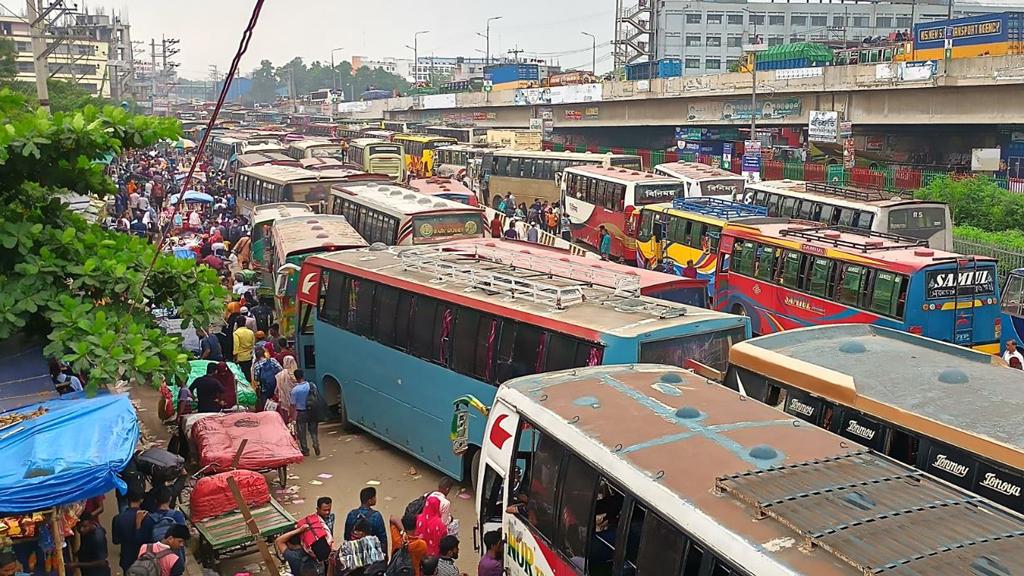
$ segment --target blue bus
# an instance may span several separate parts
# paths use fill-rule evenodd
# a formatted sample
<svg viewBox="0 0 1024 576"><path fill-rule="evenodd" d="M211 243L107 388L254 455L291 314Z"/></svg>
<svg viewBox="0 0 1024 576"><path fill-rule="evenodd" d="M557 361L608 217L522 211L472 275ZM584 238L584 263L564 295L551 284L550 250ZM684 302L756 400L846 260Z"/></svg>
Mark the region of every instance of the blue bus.
<svg viewBox="0 0 1024 576"><path fill-rule="evenodd" d="M594 365L649 362L681 366L690 359L724 372L730 346L751 336L748 318L642 296L639 275L580 266L556 256L522 253L510 261L489 256L469 245L374 248L320 255L305 260L300 275L296 346L302 368L312 374L343 424L356 425L457 479L475 471L486 418L472 413L458 426L467 443L456 453L451 444L453 402L467 394L490 404L499 384L519 376Z"/></svg>
<svg viewBox="0 0 1024 576"><path fill-rule="evenodd" d="M1014 340L1019 346L1024 344L1024 268L1018 268L1010 272L1005 282L1001 297L1001 316L996 325L997 331L1001 329L999 355L1005 351L1007 342Z"/></svg>

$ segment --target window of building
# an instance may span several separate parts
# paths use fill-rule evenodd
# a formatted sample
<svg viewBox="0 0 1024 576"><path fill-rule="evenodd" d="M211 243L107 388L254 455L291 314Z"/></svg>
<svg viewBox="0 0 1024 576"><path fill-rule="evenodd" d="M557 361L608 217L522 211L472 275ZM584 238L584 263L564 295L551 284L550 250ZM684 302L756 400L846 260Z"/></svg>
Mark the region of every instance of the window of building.
<svg viewBox="0 0 1024 576"><path fill-rule="evenodd" d="M768 17L768 24L778 26L785 25L785 14L770 14Z"/></svg>
<svg viewBox="0 0 1024 576"><path fill-rule="evenodd" d="M893 18L890 16L878 16L876 19L876 26L881 29L889 29L893 27Z"/></svg>
<svg viewBox="0 0 1024 576"><path fill-rule="evenodd" d="M784 44L784 37L780 36L769 36L767 43L770 46L772 46Z"/></svg>
<svg viewBox="0 0 1024 576"><path fill-rule="evenodd" d="M806 36L799 34L795 34L790 36L790 43L796 43L805 41Z"/></svg>
<svg viewBox="0 0 1024 576"><path fill-rule="evenodd" d="M722 40L721 36L708 36L706 40L706 45L709 47L721 47Z"/></svg>
<svg viewBox="0 0 1024 576"><path fill-rule="evenodd" d="M896 19L896 27L903 29L908 29L912 27L913 23L911 18L906 16L898 16Z"/></svg>
<svg viewBox="0 0 1024 576"><path fill-rule="evenodd" d="M866 16L853 16L853 26L855 27L866 28L870 27L870 17Z"/></svg>
<svg viewBox="0 0 1024 576"><path fill-rule="evenodd" d="M721 60L716 58L710 58L705 60L705 70L720 70L722 65Z"/></svg>
<svg viewBox="0 0 1024 576"><path fill-rule="evenodd" d="M685 69L700 69L700 60L697 58L687 58L685 61Z"/></svg>
<svg viewBox="0 0 1024 576"><path fill-rule="evenodd" d="M17 68L19 72L31 72L35 69L31 62L17 62Z"/></svg>
<svg viewBox="0 0 1024 576"><path fill-rule="evenodd" d="M727 23L731 25L742 25L744 22L743 14L731 13L727 15Z"/></svg>
<svg viewBox="0 0 1024 576"><path fill-rule="evenodd" d="M699 35L686 35L686 46L688 47L701 46L702 41L702 37Z"/></svg>
<svg viewBox="0 0 1024 576"><path fill-rule="evenodd" d="M845 15L834 15L832 25L835 27L841 28L846 26L846 19Z"/></svg>
<svg viewBox="0 0 1024 576"><path fill-rule="evenodd" d="M742 47L742 36L727 36L727 47L736 48Z"/></svg>
<svg viewBox="0 0 1024 576"><path fill-rule="evenodd" d="M686 24L700 24L702 20L702 15L698 12L696 13L686 13Z"/></svg>
<svg viewBox="0 0 1024 576"><path fill-rule="evenodd" d="M827 26L827 16L821 15L811 15L811 27L822 27Z"/></svg>
<svg viewBox="0 0 1024 576"><path fill-rule="evenodd" d="M765 14L750 14L749 19L750 23L754 25L763 25L765 22Z"/></svg>
<svg viewBox="0 0 1024 576"><path fill-rule="evenodd" d="M707 24L713 24L718 25L722 24L723 17L723 13L708 13L707 16Z"/></svg>
<svg viewBox="0 0 1024 576"><path fill-rule="evenodd" d="M807 26L807 15L791 15L791 26Z"/></svg>
<svg viewBox="0 0 1024 576"><path fill-rule="evenodd" d="M739 60L735 58L730 58L726 60L726 66L727 70L734 71L739 65Z"/></svg>

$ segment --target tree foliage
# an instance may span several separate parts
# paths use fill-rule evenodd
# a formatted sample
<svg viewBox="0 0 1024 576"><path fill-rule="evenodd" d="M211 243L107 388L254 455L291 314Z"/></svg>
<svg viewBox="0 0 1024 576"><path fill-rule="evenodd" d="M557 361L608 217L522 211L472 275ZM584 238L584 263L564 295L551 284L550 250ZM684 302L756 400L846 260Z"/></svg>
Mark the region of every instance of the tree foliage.
<svg viewBox="0 0 1024 576"><path fill-rule="evenodd" d="M154 246L142 239L101 229L69 211L58 197L68 191L103 196L116 190L101 166L91 160L108 153L152 145L162 139L179 137L180 127L176 120L134 116L117 107L86 107L78 111L49 113L28 107L23 96L4 89L0 93L0 114L9 120L0 133L0 286L0 339L20 331L48 336L47 354L65 359L77 370L90 374L90 386L128 377L143 381L159 375L184 374L188 364L179 337L169 335L156 325L150 309L175 305L183 317L183 326L209 324L220 311L225 294L213 270L157 253ZM142 281L155 256L155 263L147 283Z"/></svg>
<svg viewBox="0 0 1024 576"><path fill-rule="evenodd" d="M943 177L934 179L926 186L915 192L915 197L920 199L943 202L949 205L953 221L959 226L968 226L991 232L1000 232L1008 230L1024 230L1024 196L1010 192L1002 188L992 179L984 176L978 176L971 178L957 178Z"/></svg>
<svg viewBox="0 0 1024 576"><path fill-rule="evenodd" d="M11 82L17 75L17 48L15 42L8 38L4 38L0 37L0 82Z"/></svg>
<svg viewBox="0 0 1024 576"><path fill-rule="evenodd" d="M296 96L307 94L319 89L338 87L338 91L343 91L347 100L358 100L361 94L372 87L376 89L403 92L411 85L403 78L379 68L372 69L365 67L354 70L348 61L336 63L333 72L329 62L314 61L308 65L299 56L283 65L275 68L270 60L262 60L259 67L252 72L251 77L253 82L249 97L253 101L263 103L273 102L281 88L293 88Z"/></svg>

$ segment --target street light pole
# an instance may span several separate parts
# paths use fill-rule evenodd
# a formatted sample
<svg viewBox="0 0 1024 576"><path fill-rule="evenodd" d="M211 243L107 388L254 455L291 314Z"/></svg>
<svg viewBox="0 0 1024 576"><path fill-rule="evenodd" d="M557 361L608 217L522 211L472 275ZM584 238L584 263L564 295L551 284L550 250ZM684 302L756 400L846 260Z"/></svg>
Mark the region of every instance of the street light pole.
<svg viewBox="0 0 1024 576"><path fill-rule="evenodd" d="M336 48L331 50L331 59L332 81L332 88L336 93L338 88L337 83L337 77L335 65L335 61L334 56L335 52L343 50L343 48Z"/></svg>
<svg viewBox="0 0 1024 576"><path fill-rule="evenodd" d="M592 40L592 71L591 69L592 74L596 76L596 36L590 33L584 31L580 34L590 37Z"/></svg>
<svg viewBox="0 0 1024 576"><path fill-rule="evenodd" d="M414 62L413 66L414 74L414 80L418 81L419 77L418 74L419 70L418 59L418 36L424 34L428 33L430 31L419 31L414 34L414 43L413 47L414 55Z"/></svg>
<svg viewBox="0 0 1024 576"><path fill-rule="evenodd" d="M495 16L487 19L486 24L486 64L490 65L491 61L490 44L490 22L502 19L502 16Z"/></svg>

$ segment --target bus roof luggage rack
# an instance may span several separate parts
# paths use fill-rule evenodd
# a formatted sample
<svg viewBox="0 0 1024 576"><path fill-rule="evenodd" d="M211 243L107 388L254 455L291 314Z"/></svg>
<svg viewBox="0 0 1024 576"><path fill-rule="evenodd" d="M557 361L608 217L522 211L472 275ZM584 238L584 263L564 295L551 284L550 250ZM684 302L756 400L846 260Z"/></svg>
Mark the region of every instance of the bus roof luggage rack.
<svg viewBox="0 0 1024 576"><path fill-rule="evenodd" d="M713 197L693 197L691 198L677 198L671 203L674 209L695 213L727 220L748 217L761 217L769 215L765 207L735 202Z"/></svg>
<svg viewBox="0 0 1024 576"><path fill-rule="evenodd" d="M785 228L778 233L782 236L795 237L828 244L838 247L851 248L862 252L894 250L928 246L928 241L889 233L879 232L843 226L822 226L824 227L801 228ZM842 238L844 234L864 237L865 241L856 241Z"/></svg>
<svg viewBox="0 0 1024 576"><path fill-rule="evenodd" d="M817 182L807 182L805 185L805 192L839 197L868 202L885 200L898 199L902 198L899 192L891 192L883 189L875 188L840 186Z"/></svg>
<svg viewBox="0 0 1024 576"><path fill-rule="evenodd" d="M1024 564L1024 529L1020 518L984 500L930 477L922 472L869 451L865 450L837 457L742 473L718 478L715 490L730 495L754 508L754 519L772 518L800 534L805 548L822 548L867 575L883 574L887 576L987 574L1014 574L1008 567Z"/></svg>

